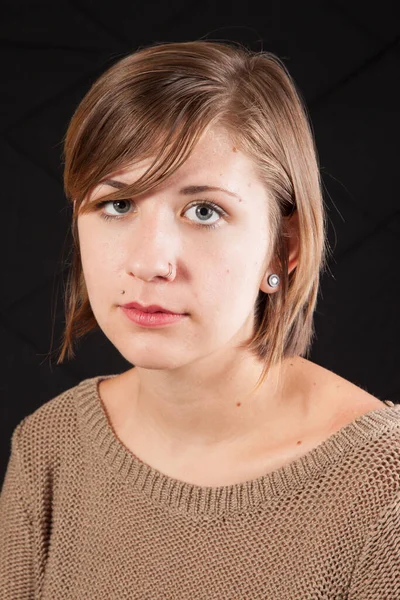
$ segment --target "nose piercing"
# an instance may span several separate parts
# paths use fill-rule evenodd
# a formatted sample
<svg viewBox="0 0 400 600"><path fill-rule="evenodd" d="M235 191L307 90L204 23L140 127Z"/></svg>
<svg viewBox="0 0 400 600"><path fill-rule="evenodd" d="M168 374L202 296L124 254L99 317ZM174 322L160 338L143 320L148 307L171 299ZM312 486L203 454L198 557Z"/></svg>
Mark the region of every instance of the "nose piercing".
<svg viewBox="0 0 400 600"><path fill-rule="evenodd" d="M166 278L170 278L171 274L172 276L173 267L171 263L169 263L170 267L170 269L167 275L163 276ZM125 294L125 292L123 289L121 292L121 295Z"/></svg>
<svg viewBox="0 0 400 600"><path fill-rule="evenodd" d="M169 263L170 267L170 270L168 274L164 276L167 278L169 278L172 274L173 267L171 263Z"/></svg>

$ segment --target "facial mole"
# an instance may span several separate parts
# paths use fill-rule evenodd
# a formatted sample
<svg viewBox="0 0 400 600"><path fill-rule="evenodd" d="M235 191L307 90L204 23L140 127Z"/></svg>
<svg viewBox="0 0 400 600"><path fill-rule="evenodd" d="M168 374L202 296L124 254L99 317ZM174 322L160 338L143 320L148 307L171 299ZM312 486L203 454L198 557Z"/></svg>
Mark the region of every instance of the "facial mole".
<svg viewBox="0 0 400 600"><path fill-rule="evenodd" d="M235 152L237 152L237 148L235 147L232 148L233 152L237 153Z"/></svg>
<svg viewBox="0 0 400 600"><path fill-rule="evenodd" d="M302 442L300 439L298 442L297 440L297 445L303 444L302 443Z"/></svg>
<svg viewBox="0 0 400 600"><path fill-rule="evenodd" d="M238 407L242 405L241 404L239 401L237 404Z"/></svg>

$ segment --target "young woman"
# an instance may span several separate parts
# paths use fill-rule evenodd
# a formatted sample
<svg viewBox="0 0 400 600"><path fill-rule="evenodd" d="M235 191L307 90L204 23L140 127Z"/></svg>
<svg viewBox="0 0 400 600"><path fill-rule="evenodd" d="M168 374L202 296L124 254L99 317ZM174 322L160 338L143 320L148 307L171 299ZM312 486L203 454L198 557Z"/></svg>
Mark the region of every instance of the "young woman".
<svg viewBox="0 0 400 600"><path fill-rule="evenodd" d="M73 205L74 258L66 301L66 327L59 362L73 355L73 341L98 326L133 367L121 374L103 375L84 380L25 418L13 433L11 455L1 497L1 599L203 599L207 600L390 599L400 598L400 411L392 402L379 400L346 380L306 359L313 336L313 318L321 271L326 265L325 217L314 143L304 108L285 66L273 54L252 52L237 45L201 41L153 45L121 59L97 80L74 113L65 140L65 193Z"/></svg>

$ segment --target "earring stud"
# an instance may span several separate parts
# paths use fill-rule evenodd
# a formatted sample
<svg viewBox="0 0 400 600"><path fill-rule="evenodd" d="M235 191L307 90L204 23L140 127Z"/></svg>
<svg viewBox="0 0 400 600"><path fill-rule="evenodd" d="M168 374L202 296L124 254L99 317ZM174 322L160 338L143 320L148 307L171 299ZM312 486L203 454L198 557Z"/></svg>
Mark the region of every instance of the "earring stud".
<svg viewBox="0 0 400 600"><path fill-rule="evenodd" d="M276 274L272 274L268 277L268 281L267 279L269 285L274 288L278 286L280 282L280 279L278 275Z"/></svg>

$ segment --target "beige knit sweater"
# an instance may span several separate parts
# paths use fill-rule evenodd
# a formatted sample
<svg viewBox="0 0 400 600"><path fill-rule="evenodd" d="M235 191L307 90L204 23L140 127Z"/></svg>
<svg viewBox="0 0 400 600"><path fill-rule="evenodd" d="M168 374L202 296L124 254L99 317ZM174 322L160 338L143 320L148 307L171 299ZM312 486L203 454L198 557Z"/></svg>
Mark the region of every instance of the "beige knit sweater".
<svg viewBox="0 0 400 600"><path fill-rule="evenodd" d="M262 477L243 483L218 487L202 487L171 478L136 458L116 437L98 394L97 382L109 376L89 378L48 402L20 422L13 433L10 459L0 499L0 599L5 600L370 600L400 600L400 406L389 403L354 420L304 456Z"/></svg>

